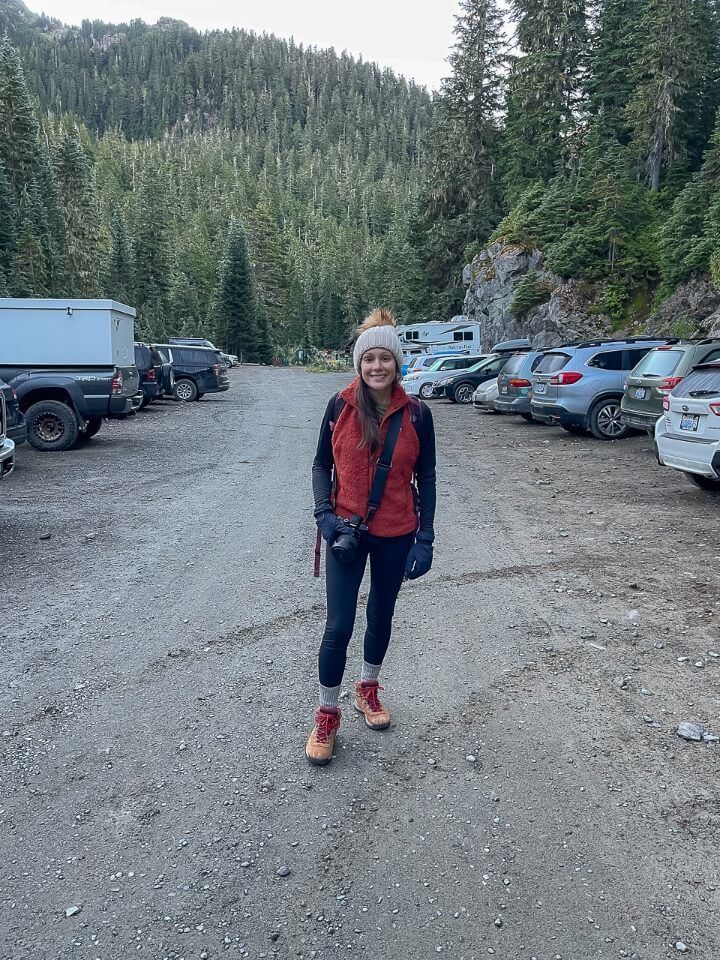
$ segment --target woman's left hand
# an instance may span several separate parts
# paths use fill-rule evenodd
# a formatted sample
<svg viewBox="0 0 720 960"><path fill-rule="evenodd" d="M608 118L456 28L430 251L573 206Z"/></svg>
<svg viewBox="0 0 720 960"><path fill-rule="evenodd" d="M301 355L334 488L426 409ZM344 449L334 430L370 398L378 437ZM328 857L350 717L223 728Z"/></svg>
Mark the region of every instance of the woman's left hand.
<svg viewBox="0 0 720 960"><path fill-rule="evenodd" d="M433 547L434 535L432 531L419 531L416 535L415 542L411 548L407 558L405 569L405 575L407 579L416 579L426 574L431 568L433 556Z"/></svg>

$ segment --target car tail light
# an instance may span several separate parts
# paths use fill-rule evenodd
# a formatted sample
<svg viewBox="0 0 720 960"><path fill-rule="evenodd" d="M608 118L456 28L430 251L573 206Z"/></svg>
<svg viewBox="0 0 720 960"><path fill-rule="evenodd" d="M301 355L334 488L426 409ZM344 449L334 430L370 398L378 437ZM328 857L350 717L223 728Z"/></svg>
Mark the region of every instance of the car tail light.
<svg viewBox="0 0 720 960"><path fill-rule="evenodd" d="M156 372L154 368L150 368L147 372L146 377L147 382L154 382L156 379Z"/></svg>
<svg viewBox="0 0 720 960"><path fill-rule="evenodd" d="M663 410L668 411L669 411L670 407L670 400L669 396L664 396L663 399L662 403L663 407Z"/></svg>
<svg viewBox="0 0 720 960"><path fill-rule="evenodd" d="M571 385L577 383L583 376L580 372L561 372L552 377L549 382L552 385Z"/></svg>
<svg viewBox="0 0 720 960"><path fill-rule="evenodd" d="M716 416L720 417L720 403L715 403L709 404L709 408L712 412Z"/></svg>
<svg viewBox="0 0 720 960"><path fill-rule="evenodd" d="M216 376L220 374L222 369L222 365L218 363L217 363L213 365L213 370Z"/></svg>
<svg viewBox="0 0 720 960"><path fill-rule="evenodd" d="M111 384L111 393L114 395L118 395L122 394L123 390L123 376L121 371L117 370L114 375Z"/></svg>
<svg viewBox="0 0 720 960"><path fill-rule="evenodd" d="M532 385L531 381L521 378L512 378L514 379L509 379L508 384L509 387L522 388L531 387Z"/></svg>
<svg viewBox="0 0 720 960"><path fill-rule="evenodd" d="M683 380L683 377L667 377L656 386L659 393L664 394L668 393Z"/></svg>

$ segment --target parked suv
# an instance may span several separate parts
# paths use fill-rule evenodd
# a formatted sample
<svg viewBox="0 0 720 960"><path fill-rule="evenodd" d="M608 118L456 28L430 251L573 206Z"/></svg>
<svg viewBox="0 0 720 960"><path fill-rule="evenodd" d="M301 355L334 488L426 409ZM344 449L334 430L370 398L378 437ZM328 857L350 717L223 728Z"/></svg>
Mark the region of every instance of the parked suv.
<svg viewBox="0 0 720 960"><path fill-rule="evenodd" d="M475 355L471 356L454 354L453 356L435 357L429 365L417 364L410 368L402 381L402 385L408 395L419 396L427 400L432 396L434 385L437 381L450 374L468 369L486 357L486 355Z"/></svg>
<svg viewBox="0 0 720 960"><path fill-rule="evenodd" d="M6 431L7 427L7 419L5 398L3 392L0 390L0 481L11 474L14 468L14 451L15 445L13 441L7 437Z"/></svg>
<svg viewBox="0 0 720 960"><path fill-rule="evenodd" d="M622 422L629 427L645 430L652 435L658 418L663 414L663 400L696 365L720 360L720 338L697 341L671 341L648 352L627 378L621 406Z"/></svg>
<svg viewBox="0 0 720 960"><path fill-rule="evenodd" d="M699 365L673 389L663 401L665 415L658 418L655 429L655 438L658 460L662 465L681 470L690 480L703 489L720 493L720 359L714 362Z"/></svg>
<svg viewBox="0 0 720 960"><path fill-rule="evenodd" d="M153 344L155 348L164 355L169 356L173 366L174 383L173 392L175 399L184 402L198 400L206 393L227 391L230 385L226 366L219 351L207 347L176 344Z"/></svg>
<svg viewBox="0 0 720 960"><path fill-rule="evenodd" d="M544 351L530 351L523 353L518 353L513 355L498 376L498 396L494 403L495 410L504 413L517 414L529 421L534 420L530 408L530 396L532 385L532 375L544 355Z"/></svg>
<svg viewBox="0 0 720 960"><path fill-rule="evenodd" d="M616 440L627 436L630 428L621 421L621 405L625 377L653 347L663 345L666 341L655 338L632 338L624 340L601 339L584 341L546 351L533 375L531 413L533 417L547 423L556 423L569 432L582 433L590 430L597 439Z"/></svg>

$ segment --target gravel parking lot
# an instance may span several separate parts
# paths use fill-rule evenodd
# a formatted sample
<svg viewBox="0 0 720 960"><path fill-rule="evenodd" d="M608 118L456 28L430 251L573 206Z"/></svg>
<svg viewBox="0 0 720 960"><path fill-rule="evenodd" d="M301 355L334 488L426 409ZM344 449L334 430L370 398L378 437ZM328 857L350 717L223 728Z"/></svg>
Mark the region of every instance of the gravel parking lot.
<svg viewBox="0 0 720 960"><path fill-rule="evenodd" d="M720 502L655 463L647 436L612 445L445 403L432 404L439 441L439 509L435 566L428 577L404 587L383 682L395 725L383 735L364 728L346 700L337 759L327 768L310 768L303 753L315 698L315 655L322 627L324 586L310 575L314 540L309 473L325 401L346 379L289 369L231 370L232 392L187 406L156 404L130 422L109 424L84 448L52 456L21 447L16 472L0 490L0 550L2 686L0 817L0 956L5 960L102 960L249 957L420 960L443 954L457 960L586 960L625 957L659 960L679 955L716 960L720 954L718 743L686 743L674 733L678 722L692 719L719 735ZM362 655L354 640L345 687L349 690Z"/></svg>

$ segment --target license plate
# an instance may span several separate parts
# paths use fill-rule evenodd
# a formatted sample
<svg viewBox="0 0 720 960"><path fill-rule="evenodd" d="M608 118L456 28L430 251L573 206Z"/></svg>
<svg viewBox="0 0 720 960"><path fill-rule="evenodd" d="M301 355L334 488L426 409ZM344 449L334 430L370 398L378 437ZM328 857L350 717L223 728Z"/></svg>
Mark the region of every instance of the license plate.
<svg viewBox="0 0 720 960"><path fill-rule="evenodd" d="M547 389L547 383L536 383L533 387L533 393L536 395L545 394Z"/></svg>
<svg viewBox="0 0 720 960"><path fill-rule="evenodd" d="M699 423L699 415L689 415L685 414L681 416L680 429L686 431L697 431Z"/></svg>
<svg viewBox="0 0 720 960"><path fill-rule="evenodd" d="M645 399L646 395L646 388L643 387L633 388L632 394L633 398L638 399Z"/></svg>

